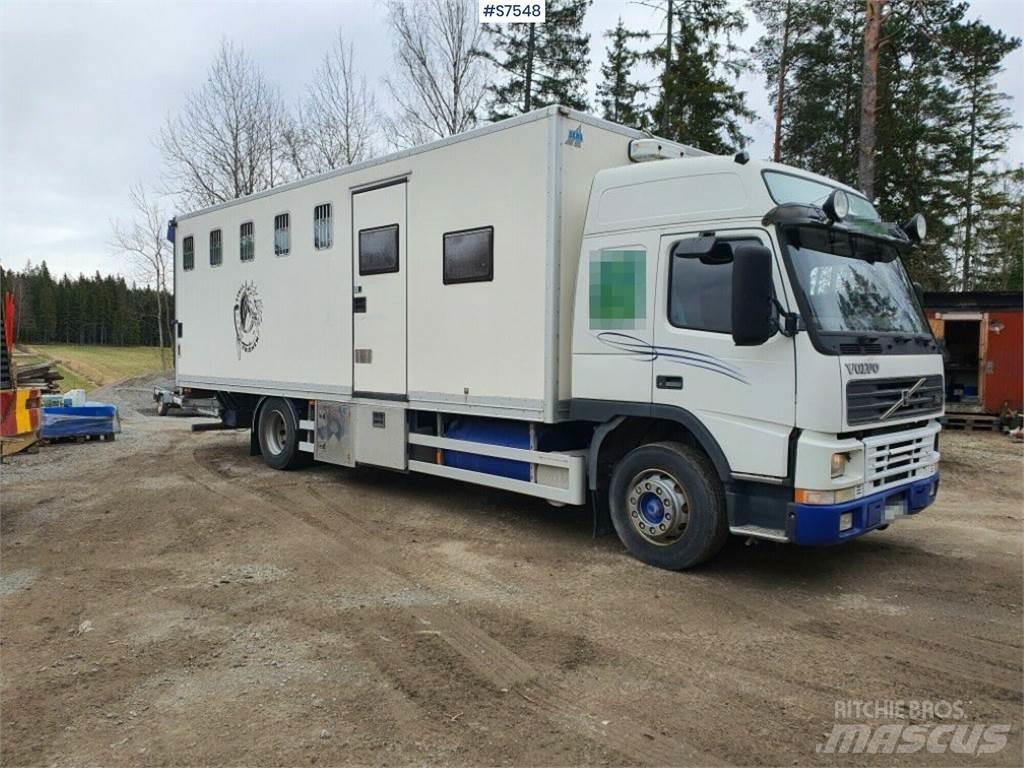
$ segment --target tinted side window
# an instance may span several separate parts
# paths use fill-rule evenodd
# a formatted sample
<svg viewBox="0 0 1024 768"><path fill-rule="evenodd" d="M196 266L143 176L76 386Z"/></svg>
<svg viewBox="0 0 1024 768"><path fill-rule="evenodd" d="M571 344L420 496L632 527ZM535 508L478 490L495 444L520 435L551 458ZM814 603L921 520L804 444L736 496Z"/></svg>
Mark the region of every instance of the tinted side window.
<svg viewBox="0 0 1024 768"><path fill-rule="evenodd" d="M710 254L698 255L672 255L670 268L669 317L670 323L675 327L724 333L731 333L732 263L732 249L742 244L761 244L755 238L719 242Z"/></svg>
<svg viewBox="0 0 1024 768"><path fill-rule="evenodd" d="M493 226L447 233L443 237L443 280L444 284L493 280Z"/></svg>
<svg viewBox="0 0 1024 768"><path fill-rule="evenodd" d="M359 275L368 275L397 272L399 268L399 226L395 224L381 227L359 230Z"/></svg>

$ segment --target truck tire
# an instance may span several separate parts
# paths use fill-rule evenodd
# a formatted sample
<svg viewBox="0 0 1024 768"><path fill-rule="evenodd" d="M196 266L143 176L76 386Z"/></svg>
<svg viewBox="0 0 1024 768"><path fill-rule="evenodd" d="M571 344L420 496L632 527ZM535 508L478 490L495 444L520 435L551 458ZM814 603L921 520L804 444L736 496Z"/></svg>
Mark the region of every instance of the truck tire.
<svg viewBox="0 0 1024 768"><path fill-rule="evenodd" d="M693 567L713 557L724 546L729 534L723 491L718 477L708 458L697 450L681 443L661 442L642 446L633 450L621 459L613 470L609 490L609 499L612 522L620 539L630 553L645 563L670 570L681 570Z"/></svg>
<svg viewBox="0 0 1024 768"><path fill-rule="evenodd" d="M157 406L157 415L162 417L166 415L169 409L169 407L167 403L161 400Z"/></svg>
<svg viewBox="0 0 1024 768"><path fill-rule="evenodd" d="M280 470L290 469L302 464L305 456L299 449L299 417L293 402L282 398L270 398L261 407L257 428L257 432L260 449L265 463L272 468Z"/></svg>

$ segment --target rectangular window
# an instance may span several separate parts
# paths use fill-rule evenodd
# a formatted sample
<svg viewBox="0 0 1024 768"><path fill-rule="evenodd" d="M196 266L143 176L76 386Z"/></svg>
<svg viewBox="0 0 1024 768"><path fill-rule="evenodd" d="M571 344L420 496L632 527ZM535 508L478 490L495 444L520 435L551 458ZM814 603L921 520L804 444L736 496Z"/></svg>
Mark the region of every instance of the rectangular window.
<svg viewBox="0 0 1024 768"><path fill-rule="evenodd" d="M275 215L274 224L274 247L276 256L288 255L290 251L290 217L288 213Z"/></svg>
<svg viewBox="0 0 1024 768"><path fill-rule="evenodd" d="M221 229L210 231L209 238L209 262L211 266L218 266L222 264L222 244Z"/></svg>
<svg viewBox="0 0 1024 768"><path fill-rule="evenodd" d="M315 207L314 212L314 245L317 250L331 248L333 241L332 218L332 207L330 203L325 203Z"/></svg>
<svg viewBox="0 0 1024 768"><path fill-rule="evenodd" d="M443 236L443 284L486 281L493 281L493 227L485 227L446 233Z"/></svg>
<svg viewBox="0 0 1024 768"><path fill-rule="evenodd" d="M669 320L674 327L723 333L731 333L731 313L733 249L742 244L762 244L757 239L746 239L729 241L717 240L710 251L701 252L701 248L688 244L698 244L702 237L677 243L673 250L670 265Z"/></svg>
<svg viewBox="0 0 1024 768"><path fill-rule="evenodd" d="M183 270L190 271L194 269L194 240L192 236L184 237L182 248L183 257L182 258L182 262Z"/></svg>
<svg viewBox="0 0 1024 768"><path fill-rule="evenodd" d="M245 222L240 227L240 260L245 262L254 260L254 227L252 222Z"/></svg>
<svg viewBox="0 0 1024 768"><path fill-rule="evenodd" d="M396 224L388 226L359 230L359 275L366 275L399 272L399 226Z"/></svg>

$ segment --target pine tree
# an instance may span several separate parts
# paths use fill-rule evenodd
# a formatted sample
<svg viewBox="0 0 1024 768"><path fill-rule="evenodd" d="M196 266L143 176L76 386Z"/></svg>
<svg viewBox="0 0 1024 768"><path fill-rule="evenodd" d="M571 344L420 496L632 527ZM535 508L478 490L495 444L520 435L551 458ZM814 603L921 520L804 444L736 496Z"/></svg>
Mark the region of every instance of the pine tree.
<svg viewBox="0 0 1024 768"><path fill-rule="evenodd" d="M745 29L744 15L726 0L674 0L665 7L669 33L661 44L647 54L647 58L661 69L659 97L649 117L664 137L686 143L714 153L729 153L747 142L741 124L754 118L753 112L746 106L744 93L736 88L734 83L744 65L732 40Z"/></svg>
<svg viewBox="0 0 1024 768"><path fill-rule="evenodd" d="M640 129L647 128L647 115L643 100L649 89L647 85L633 79L635 68L644 55L630 47L634 40L645 40L649 38L648 33L628 31L620 18L615 28L606 32L605 37L610 40L606 61L601 68L601 81L597 87L597 94L602 110L602 116L608 120Z"/></svg>
<svg viewBox="0 0 1024 768"><path fill-rule="evenodd" d="M997 160L1005 154L1011 133L1017 126L1013 123L1007 95L998 90L995 79L1002 70L1004 57L1021 46L1021 39L1007 36L978 21L955 25L948 33L949 57L948 67L960 104L955 126L964 136L964 147L957 164L956 186L962 247L960 280L963 290L969 290L974 282L978 205L980 197L990 193L999 176L992 171Z"/></svg>
<svg viewBox="0 0 1024 768"><path fill-rule="evenodd" d="M481 54L496 66L501 76L490 87L490 120L498 120L553 104L559 104L580 110L589 110L585 89L589 64L590 38L582 29L584 18L592 0L549 0L546 9L546 21L542 24L498 24L486 25L493 50Z"/></svg>
<svg viewBox="0 0 1024 768"><path fill-rule="evenodd" d="M904 256L904 261L916 279L932 290L949 284L950 270L946 252L953 234L951 223L955 217L952 172L962 142L959 133L951 128L955 120L957 96L945 75L946 35L962 18L965 7L950 0L926 0L919 3L895 3L885 21L885 44L879 49L879 75L877 85L877 104L881 106L876 123L877 149L874 160L874 187L879 209L885 220L903 222L915 213L922 212L929 224L929 235L924 243Z"/></svg>
<svg viewBox="0 0 1024 768"><path fill-rule="evenodd" d="M992 183L979 193L977 219L974 287L981 290L1024 291L1024 165L998 174Z"/></svg>
<svg viewBox="0 0 1024 768"><path fill-rule="evenodd" d="M781 112L777 115L779 160L852 184L856 182L858 123L860 104L860 83L863 48L863 16L860 5L840 0L791 0L787 4L757 0L751 6L767 31L753 47L752 54L762 68L771 99Z"/></svg>

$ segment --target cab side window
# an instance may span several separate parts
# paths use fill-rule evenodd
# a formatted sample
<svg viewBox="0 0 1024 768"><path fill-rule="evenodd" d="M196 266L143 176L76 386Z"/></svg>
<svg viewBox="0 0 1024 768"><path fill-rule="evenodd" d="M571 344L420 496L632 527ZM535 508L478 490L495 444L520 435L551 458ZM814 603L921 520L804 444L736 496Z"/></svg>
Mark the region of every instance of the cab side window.
<svg viewBox="0 0 1024 768"><path fill-rule="evenodd" d="M709 251L704 252L698 247L686 247L698 240L682 241L674 246L671 258L669 277L670 284L668 313L670 322L674 327L722 333L732 333L731 317L733 249L744 244L761 245L760 241L753 238L730 240L718 240Z"/></svg>

